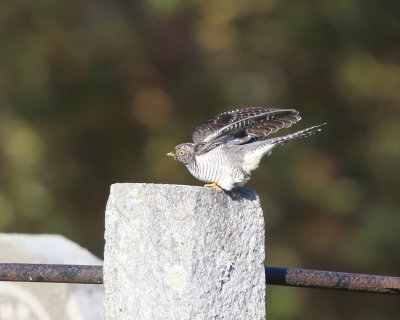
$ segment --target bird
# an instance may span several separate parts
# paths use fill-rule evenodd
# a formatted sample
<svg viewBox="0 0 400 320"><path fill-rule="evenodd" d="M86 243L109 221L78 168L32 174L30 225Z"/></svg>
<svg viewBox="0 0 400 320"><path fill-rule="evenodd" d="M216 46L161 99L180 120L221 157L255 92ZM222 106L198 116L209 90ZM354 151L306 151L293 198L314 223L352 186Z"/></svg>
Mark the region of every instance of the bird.
<svg viewBox="0 0 400 320"><path fill-rule="evenodd" d="M199 125L194 131L192 137L193 143L182 143L177 145L172 152L166 153L177 161L183 164L195 178L206 183L204 187L212 187L220 191L225 190L230 192L234 188L242 186L250 180L252 171L258 168L261 160L265 156L269 156L274 149L285 144L290 140L308 137L320 131L324 123L289 134L268 139L263 138L283 128L287 128L301 120L299 111L292 109L288 109L257 107L247 107L222 113Z"/></svg>

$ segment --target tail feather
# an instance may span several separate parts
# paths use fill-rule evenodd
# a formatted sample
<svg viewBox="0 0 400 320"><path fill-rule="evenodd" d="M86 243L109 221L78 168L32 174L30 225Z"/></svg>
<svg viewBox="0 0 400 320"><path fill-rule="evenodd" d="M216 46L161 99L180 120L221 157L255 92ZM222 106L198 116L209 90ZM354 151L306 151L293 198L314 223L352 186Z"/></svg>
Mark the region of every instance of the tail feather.
<svg viewBox="0 0 400 320"><path fill-rule="evenodd" d="M305 138L315 134L322 131L321 127L327 124L325 123L318 125L304 129L288 135L274 138L266 140L266 142L268 142L271 144L278 145L276 146L282 145L291 140L296 139Z"/></svg>
<svg viewBox="0 0 400 320"><path fill-rule="evenodd" d="M261 160L265 155L270 155L273 149L280 146L293 139L296 139L308 137L322 130L321 127L327 123L324 123L319 125L307 128L288 135L261 141L243 145L242 151L244 154L242 162L241 162L243 170L249 174L258 167Z"/></svg>

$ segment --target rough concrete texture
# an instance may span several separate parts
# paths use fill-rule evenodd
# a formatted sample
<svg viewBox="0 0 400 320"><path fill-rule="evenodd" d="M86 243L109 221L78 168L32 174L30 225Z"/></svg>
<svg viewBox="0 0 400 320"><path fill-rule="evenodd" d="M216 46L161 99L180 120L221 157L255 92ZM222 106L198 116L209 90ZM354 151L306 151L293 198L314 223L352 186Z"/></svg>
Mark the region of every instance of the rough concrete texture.
<svg viewBox="0 0 400 320"><path fill-rule="evenodd" d="M55 319L62 320L94 320L103 319L103 309L104 287L99 285L48 283L0 282L0 320L51 320ZM38 263L61 264L92 264L101 265L102 261L86 250L73 242L59 235L45 235L11 234L0 233L0 263Z"/></svg>
<svg viewBox="0 0 400 320"><path fill-rule="evenodd" d="M237 198L233 199L230 195L210 188L173 185L141 184L116 184L111 187L111 192L107 206L106 218L104 274L105 288L105 320L122 319L126 320L157 319L179 320L192 319L221 319L232 320L249 319L254 320L265 318L264 228L263 214L256 191L248 189L235 190Z"/></svg>

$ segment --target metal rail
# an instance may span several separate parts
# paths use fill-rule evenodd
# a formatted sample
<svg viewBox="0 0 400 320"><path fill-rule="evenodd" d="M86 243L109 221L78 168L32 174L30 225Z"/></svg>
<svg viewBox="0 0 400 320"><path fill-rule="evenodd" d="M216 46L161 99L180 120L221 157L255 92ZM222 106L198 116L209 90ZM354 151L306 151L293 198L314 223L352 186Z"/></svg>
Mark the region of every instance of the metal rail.
<svg viewBox="0 0 400 320"><path fill-rule="evenodd" d="M44 282L67 283L101 284L103 283L103 267L100 265L74 265L52 264L34 264L12 263L0 263L0 281Z"/></svg>
<svg viewBox="0 0 400 320"><path fill-rule="evenodd" d="M273 267L266 266L266 283L272 285L340 290L383 294L400 295L400 277L396 277L372 275L349 273L314 270ZM100 265L64 265L42 264L0 263L0 281L48 282L65 283L74 283L99 284L103 283L103 267Z"/></svg>
<svg viewBox="0 0 400 320"><path fill-rule="evenodd" d="M315 270L299 269L275 267L265 267L267 284L300 287L327 289L373 293L397 295L400 295L400 277L396 277L373 275L350 273Z"/></svg>

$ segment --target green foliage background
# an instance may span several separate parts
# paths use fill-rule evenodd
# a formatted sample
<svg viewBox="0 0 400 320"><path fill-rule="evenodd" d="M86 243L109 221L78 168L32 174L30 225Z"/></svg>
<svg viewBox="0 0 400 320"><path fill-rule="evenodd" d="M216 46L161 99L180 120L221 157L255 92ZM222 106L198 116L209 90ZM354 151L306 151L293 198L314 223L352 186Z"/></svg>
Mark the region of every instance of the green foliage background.
<svg viewBox="0 0 400 320"><path fill-rule="evenodd" d="M328 121L322 133L306 140L289 143L263 162L248 185L259 190L266 218L267 232L267 265L379 274L399 275L400 261L400 65L400 2L369 0L306 1L182 0L101 1L80 0L58 1L41 0L33 1L0 1L0 230L4 232L61 233L101 256L103 247L103 215L110 184L117 182L141 182L198 184L183 167L164 155L178 143L190 140L192 130L202 121L229 109L251 105L297 108L305 119L292 130ZM270 286L267 293L268 318L276 319L397 319L400 308L396 297L275 287Z"/></svg>

